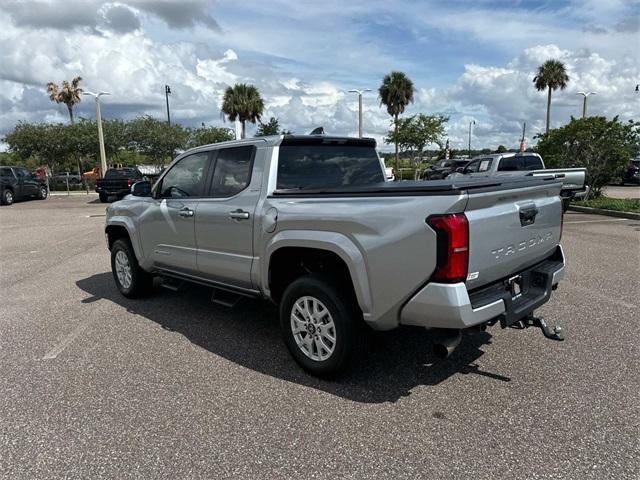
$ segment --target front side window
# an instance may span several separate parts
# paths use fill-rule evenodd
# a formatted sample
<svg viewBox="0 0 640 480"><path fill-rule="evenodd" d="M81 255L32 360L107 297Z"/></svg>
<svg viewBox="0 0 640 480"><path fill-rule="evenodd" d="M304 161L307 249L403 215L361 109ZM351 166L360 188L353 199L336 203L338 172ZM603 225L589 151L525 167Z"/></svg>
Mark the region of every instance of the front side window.
<svg viewBox="0 0 640 480"><path fill-rule="evenodd" d="M16 168L15 171L18 177L21 178L25 178L29 177L30 174L29 174L28 170L27 170L23 168Z"/></svg>
<svg viewBox="0 0 640 480"><path fill-rule="evenodd" d="M204 179L208 158L209 152L201 152L193 154L182 159L172 167L162 179L160 187L160 197L165 198L199 197L203 195L204 187Z"/></svg>
<svg viewBox="0 0 640 480"><path fill-rule="evenodd" d="M218 150L212 182L211 191L211 195L215 197L229 197L235 195L243 190L249 185L251 177L251 171L255 147L253 146L243 146L241 147L228 148Z"/></svg>
<svg viewBox="0 0 640 480"><path fill-rule="evenodd" d="M282 145L279 151L277 189L292 189L301 190L347 186L360 186L383 182L385 178L375 148L367 145L311 144L302 144Z"/></svg>
<svg viewBox="0 0 640 480"><path fill-rule="evenodd" d="M481 161L477 160L468 164L468 165L465 170L466 173L474 173L478 172L479 166L480 166L480 162Z"/></svg>
<svg viewBox="0 0 640 480"><path fill-rule="evenodd" d="M489 170L491 166L492 162L492 158L486 158L480 160L478 171L481 172L485 172Z"/></svg>

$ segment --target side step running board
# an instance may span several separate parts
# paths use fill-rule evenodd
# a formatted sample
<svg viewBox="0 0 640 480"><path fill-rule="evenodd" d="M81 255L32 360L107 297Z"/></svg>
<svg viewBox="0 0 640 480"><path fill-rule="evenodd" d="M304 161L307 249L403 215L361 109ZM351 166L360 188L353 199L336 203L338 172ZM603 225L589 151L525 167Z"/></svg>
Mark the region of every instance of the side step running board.
<svg viewBox="0 0 640 480"><path fill-rule="evenodd" d="M162 277L160 285L162 287L175 292L180 292L186 290L187 286L187 282L175 278L167 277Z"/></svg>
<svg viewBox="0 0 640 480"><path fill-rule="evenodd" d="M211 296L211 302L230 308L234 308L243 297L243 296L229 291L213 288Z"/></svg>

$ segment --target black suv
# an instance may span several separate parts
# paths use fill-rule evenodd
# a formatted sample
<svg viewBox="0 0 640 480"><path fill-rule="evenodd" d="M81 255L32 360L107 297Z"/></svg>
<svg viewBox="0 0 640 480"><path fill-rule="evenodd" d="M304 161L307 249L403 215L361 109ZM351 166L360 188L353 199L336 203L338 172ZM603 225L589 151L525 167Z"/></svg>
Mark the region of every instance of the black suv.
<svg viewBox="0 0 640 480"><path fill-rule="evenodd" d="M640 159L632 159L629 163L626 170L623 175L623 184L628 183L634 183L640 185Z"/></svg>
<svg viewBox="0 0 640 480"><path fill-rule="evenodd" d="M16 200L28 198L46 199L48 195L48 190L44 180L37 178L25 168L21 167L5 166L0 166L0 203L3 205L11 205Z"/></svg>

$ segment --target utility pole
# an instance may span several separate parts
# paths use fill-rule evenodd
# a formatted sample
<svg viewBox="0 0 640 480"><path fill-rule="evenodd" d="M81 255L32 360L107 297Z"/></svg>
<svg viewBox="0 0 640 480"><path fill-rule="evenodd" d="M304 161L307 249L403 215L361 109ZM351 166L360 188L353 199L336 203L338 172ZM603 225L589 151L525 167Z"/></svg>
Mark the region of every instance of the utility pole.
<svg viewBox="0 0 640 480"><path fill-rule="evenodd" d="M468 150L468 156L470 160L471 158L471 139L472 125L474 125L476 124L475 120L472 120L469 124L469 131Z"/></svg>
<svg viewBox="0 0 640 480"><path fill-rule="evenodd" d="M525 150L525 136L526 126L526 122L523 123L523 128L521 141L520 146L520 152L524 152Z"/></svg>
<svg viewBox="0 0 640 480"><path fill-rule="evenodd" d="M366 92L370 92L372 89L365 89L361 90L353 89L348 91L350 93L354 93L358 94L359 105L358 124L358 135L361 139L363 135L363 105L362 94Z"/></svg>
<svg viewBox="0 0 640 480"><path fill-rule="evenodd" d="M582 118L586 118L587 108L587 99L590 95L594 95L597 93L595 92L577 92L578 95L582 95L583 97L583 109Z"/></svg>
<svg viewBox="0 0 640 480"><path fill-rule="evenodd" d="M100 97L103 95L111 95L107 92L103 92L95 93L88 91L84 91L82 95L89 95L95 97L96 109L96 118L98 129L99 145L101 165L100 172L100 177L103 178L106 172L107 168L106 158L102 125L100 103Z"/></svg>
<svg viewBox="0 0 640 480"><path fill-rule="evenodd" d="M169 94L171 94L171 90L169 85L165 85L165 93L166 103L167 117L167 121L169 125L171 124L170 117L169 103L168 98Z"/></svg>

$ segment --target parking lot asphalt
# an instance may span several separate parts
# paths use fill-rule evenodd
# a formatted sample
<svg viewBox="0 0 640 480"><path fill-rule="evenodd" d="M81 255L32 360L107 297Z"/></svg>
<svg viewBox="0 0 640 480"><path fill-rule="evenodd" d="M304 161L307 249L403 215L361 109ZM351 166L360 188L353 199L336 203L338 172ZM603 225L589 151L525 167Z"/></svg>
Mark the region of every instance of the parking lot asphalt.
<svg viewBox="0 0 640 480"><path fill-rule="evenodd" d="M640 222L568 212L565 218L563 243L568 260L568 275L549 303L539 311L551 325L562 325L567 341L555 342L545 339L539 330L491 329L464 335L463 343L448 361L436 360L431 352L432 339L426 330L396 330L377 339L365 366L338 381L322 381L307 375L289 358L278 332L276 308L264 302L245 301L232 310L210 303L207 289L195 287L181 293L161 290L143 301L121 298L113 283L103 232L104 208L92 195L18 203L0 210L0 477L14 479L89 478L287 478L636 479L640 477L640 359L639 324Z"/></svg>
<svg viewBox="0 0 640 480"><path fill-rule="evenodd" d="M623 186L608 186L604 188L604 194L609 197L614 198L618 198L622 199L629 198L640 199L640 186L627 184Z"/></svg>

